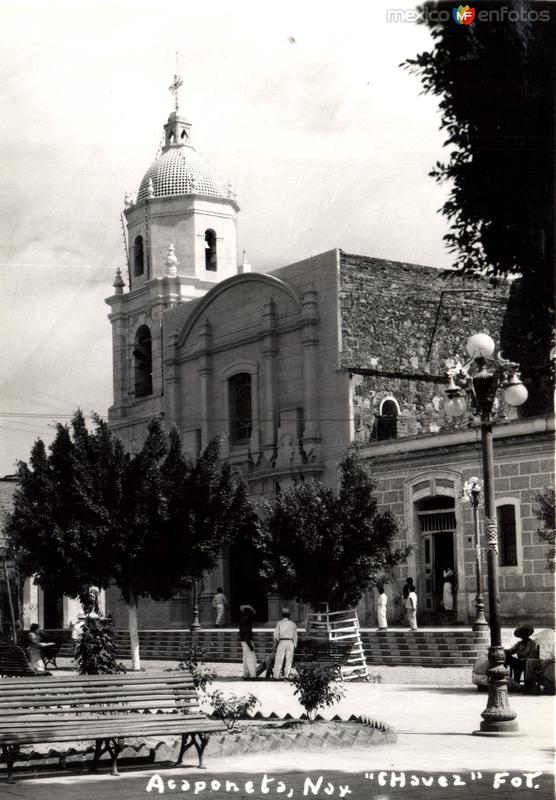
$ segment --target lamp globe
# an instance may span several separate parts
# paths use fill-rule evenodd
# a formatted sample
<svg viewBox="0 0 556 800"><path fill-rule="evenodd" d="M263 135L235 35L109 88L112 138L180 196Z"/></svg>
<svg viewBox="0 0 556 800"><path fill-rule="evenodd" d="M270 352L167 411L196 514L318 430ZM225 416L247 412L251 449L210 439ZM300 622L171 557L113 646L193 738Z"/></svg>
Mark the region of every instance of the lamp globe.
<svg viewBox="0 0 556 800"><path fill-rule="evenodd" d="M493 356L495 349L495 341L488 335L481 332L470 337L467 343L467 350L470 357L474 358L478 356L489 358Z"/></svg>

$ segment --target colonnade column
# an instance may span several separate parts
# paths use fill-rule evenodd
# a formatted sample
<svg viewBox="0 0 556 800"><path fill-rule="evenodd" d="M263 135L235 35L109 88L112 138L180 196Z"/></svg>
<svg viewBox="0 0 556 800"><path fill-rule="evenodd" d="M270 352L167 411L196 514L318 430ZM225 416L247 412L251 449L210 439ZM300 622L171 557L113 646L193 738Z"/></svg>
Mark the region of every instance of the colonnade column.
<svg viewBox="0 0 556 800"><path fill-rule="evenodd" d="M317 364L318 324L319 320L316 300L317 292L311 289L304 292L302 302L302 318L304 322L302 333L303 355L304 395L304 420L303 449L308 456L311 451L316 456L316 449L320 440L320 427L318 418L317 391Z"/></svg>
<svg viewBox="0 0 556 800"><path fill-rule="evenodd" d="M200 389L200 400L199 404L201 439L201 451L209 444L209 381L212 370L210 353L211 337L211 327L208 321L200 326L199 331L198 354L198 359L197 359Z"/></svg>
<svg viewBox="0 0 556 800"><path fill-rule="evenodd" d="M276 337L274 332L275 324L275 303L270 297L265 304L262 317L264 334L262 342L263 365L262 370L262 393L263 397L262 406L263 421L262 430L262 447L264 456L267 462L272 463L275 457L277 424L276 413L277 388L276 383L276 362L277 352Z"/></svg>

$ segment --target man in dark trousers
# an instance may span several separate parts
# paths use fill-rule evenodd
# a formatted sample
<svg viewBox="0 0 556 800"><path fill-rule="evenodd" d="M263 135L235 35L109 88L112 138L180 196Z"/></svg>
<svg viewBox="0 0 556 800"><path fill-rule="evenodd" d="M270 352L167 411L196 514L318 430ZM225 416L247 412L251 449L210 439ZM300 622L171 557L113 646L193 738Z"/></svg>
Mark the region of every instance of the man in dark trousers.
<svg viewBox="0 0 556 800"><path fill-rule="evenodd" d="M256 679L257 662L253 640L252 618L256 611L250 604L240 605L240 611L242 615L239 624L239 632L243 655L243 680Z"/></svg>

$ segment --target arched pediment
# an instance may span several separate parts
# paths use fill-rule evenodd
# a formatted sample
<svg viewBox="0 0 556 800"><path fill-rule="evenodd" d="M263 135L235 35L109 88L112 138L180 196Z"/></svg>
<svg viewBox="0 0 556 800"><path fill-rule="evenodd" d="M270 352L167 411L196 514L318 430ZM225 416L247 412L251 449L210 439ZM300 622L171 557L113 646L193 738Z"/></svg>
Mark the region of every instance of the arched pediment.
<svg viewBox="0 0 556 800"><path fill-rule="evenodd" d="M295 291L284 281L270 274L258 273L244 273L227 279L214 286L199 302L191 315L186 321L179 335L177 342L177 347L183 347L187 340L190 333L198 321L208 310L214 301L227 291L243 284L256 283L266 284L271 290L285 293L293 302L297 310L301 313L301 303Z"/></svg>

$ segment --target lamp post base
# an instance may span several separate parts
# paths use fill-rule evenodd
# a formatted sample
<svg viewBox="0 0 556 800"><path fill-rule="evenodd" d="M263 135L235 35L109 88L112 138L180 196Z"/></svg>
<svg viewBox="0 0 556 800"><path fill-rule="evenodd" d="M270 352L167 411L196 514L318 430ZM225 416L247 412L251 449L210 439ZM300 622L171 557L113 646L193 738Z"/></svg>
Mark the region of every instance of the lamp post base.
<svg viewBox="0 0 556 800"><path fill-rule="evenodd" d="M510 707L508 697L506 669L504 665L505 655L504 647L498 646L490 646L488 654L490 668L487 673L488 677L488 700L486 708L481 715L483 720L478 731L474 731L474 735L494 736L519 735L519 725L516 719L516 713Z"/></svg>
<svg viewBox="0 0 556 800"><path fill-rule="evenodd" d="M515 723L516 730L500 730L496 731L486 730L480 729L472 732L472 735L476 736L491 737L520 737L524 735L521 731L518 730L518 723ZM486 723L481 723L481 726L485 724Z"/></svg>

